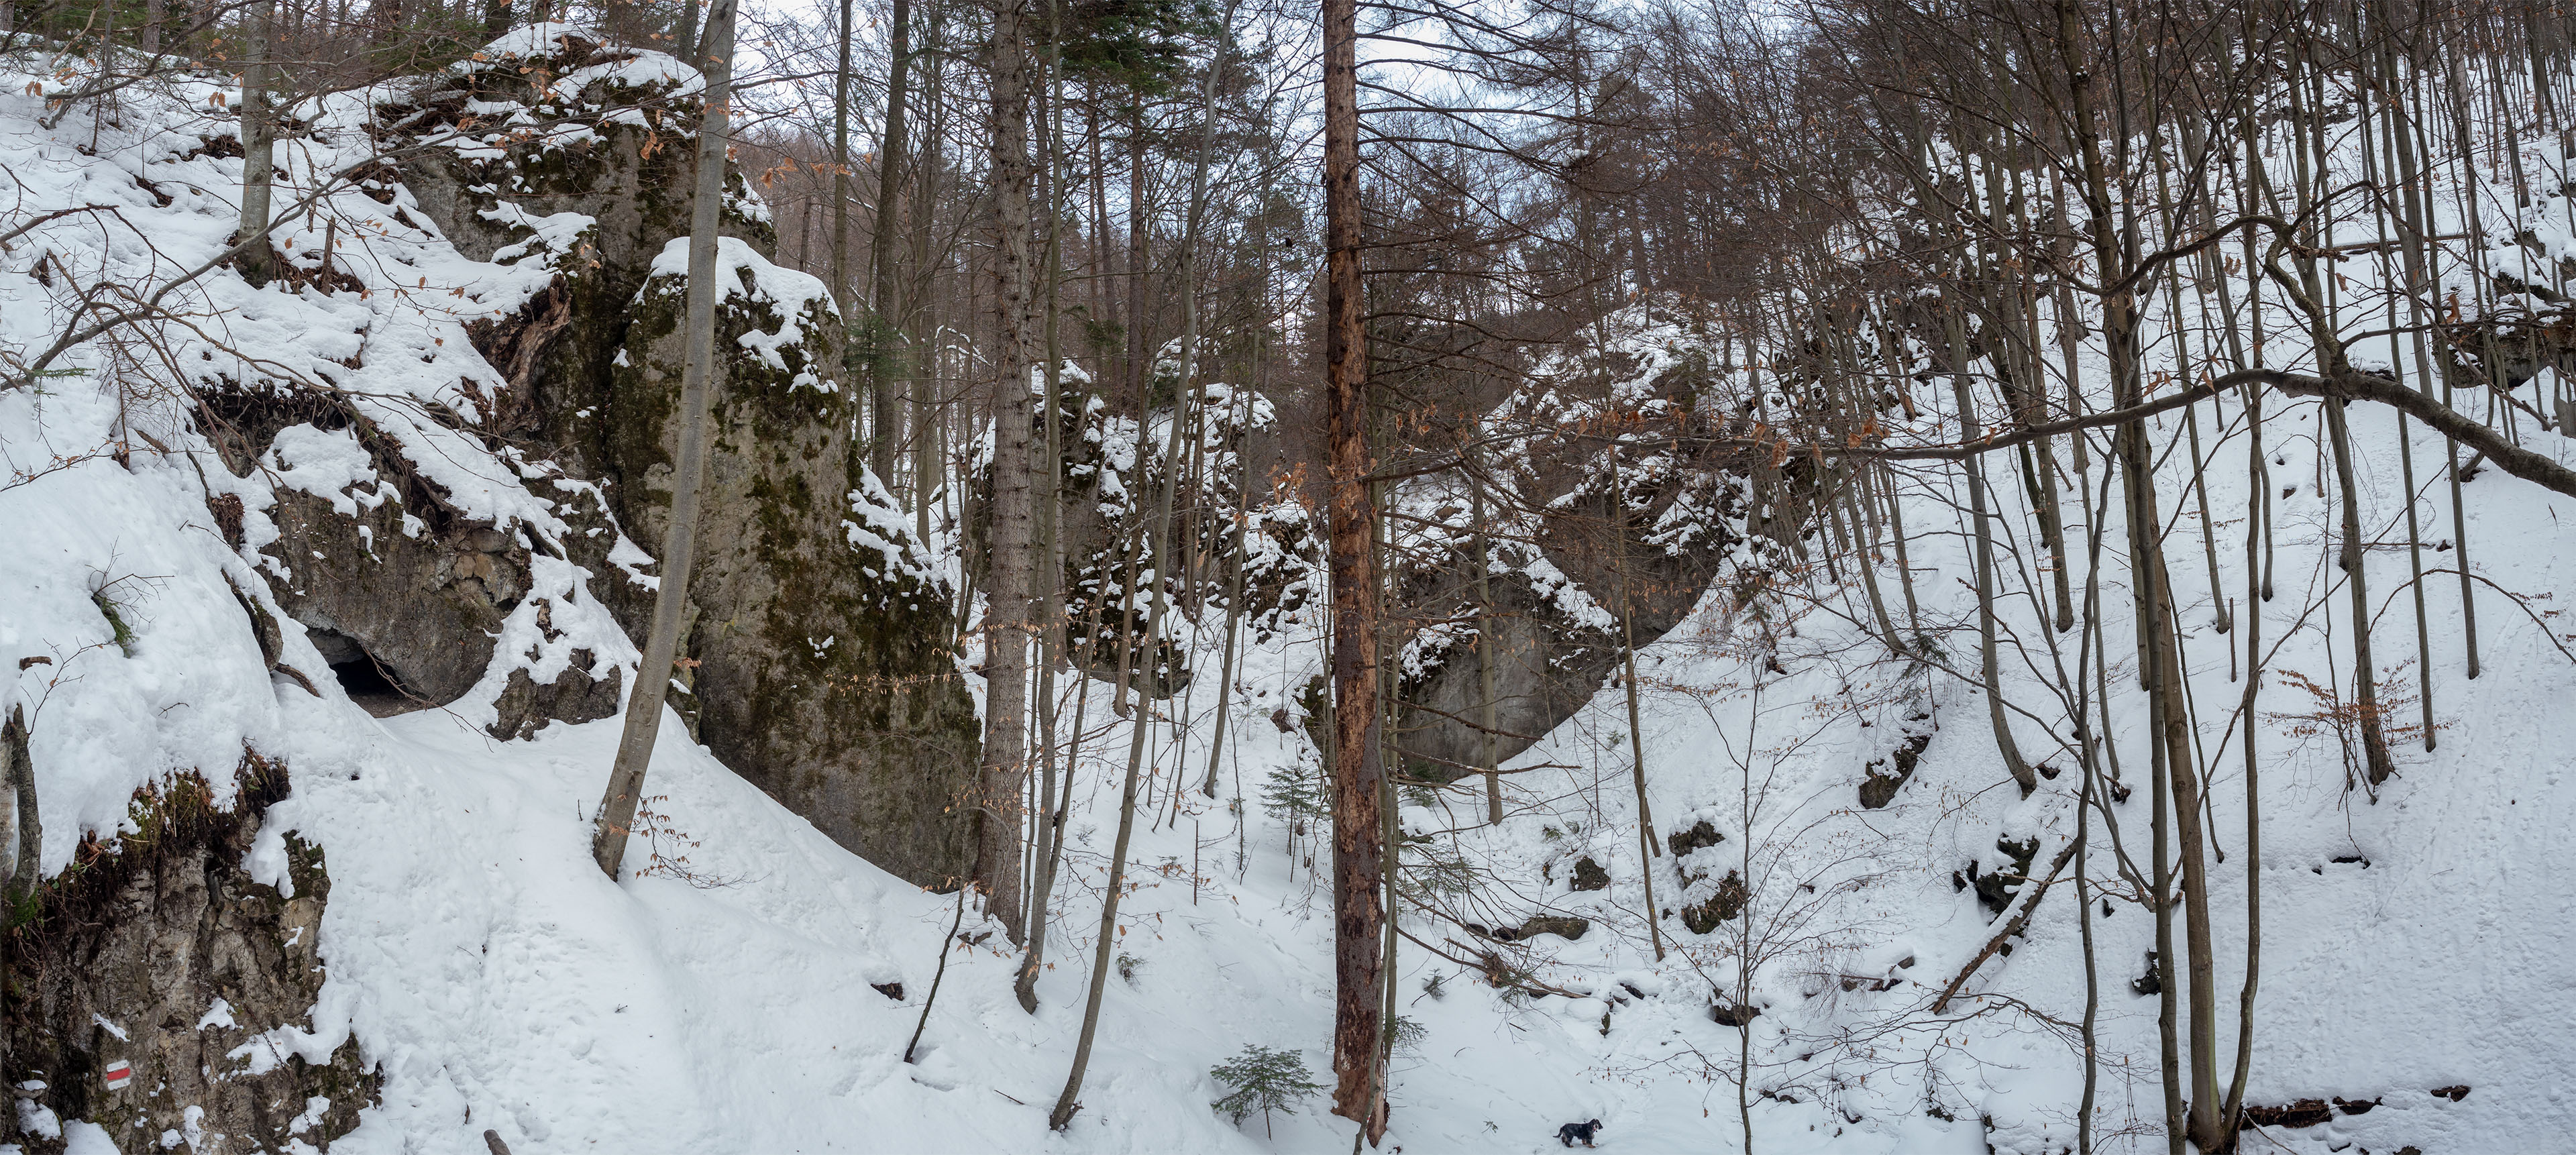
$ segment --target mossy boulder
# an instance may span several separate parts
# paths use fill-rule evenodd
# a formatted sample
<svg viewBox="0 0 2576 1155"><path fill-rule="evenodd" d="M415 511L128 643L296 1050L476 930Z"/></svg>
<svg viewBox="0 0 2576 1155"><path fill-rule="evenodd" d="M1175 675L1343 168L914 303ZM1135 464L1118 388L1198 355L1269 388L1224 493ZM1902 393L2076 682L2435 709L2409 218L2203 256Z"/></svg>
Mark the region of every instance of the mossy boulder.
<svg viewBox="0 0 2576 1155"><path fill-rule="evenodd" d="M578 29L559 26L552 38L479 54L418 82L376 111L412 145L396 169L388 168L379 195L426 218L467 257L539 273L541 286L508 312L469 323L473 344L512 386L480 415L485 429L531 446L531 459L550 460L572 478L605 478L598 450L615 398L607 392L612 360L624 345L625 311L668 242L689 232L694 199L695 129L702 112L694 71L661 53L613 45ZM768 211L740 170L728 168L719 231L767 252L776 242Z"/></svg>
<svg viewBox="0 0 2576 1155"><path fill-rule="evenodd" d="M1593 858L1586 856L1577 860L1574 865L1570 886L1573 891L1599 891L1608 889L1611 879L1605 868Z"/></svg>
<svg viewBox="0 0 2576 1155"><path fill-rule="evenodd" d="M466 703L469 713L492 706L486 727L495 737L524 737L554 720L583 722L615 714L622 675L587 649L564 655L502 655L497 643L514 615L529 620L553 645L555 603L572 594L543 534L464 515L409 460L402 445L339 398L303 390L209 390L202 397L203 422L225 468L239 477L277 478L273 502L260 511L277 536L257 545L252 554L278 610L313 642L329 668L296 669L281 662L281 623L262 600L235 588L268 667L312 688L337 676L353 700L379 716L456 704L477 688L498 661L507 671L507 689ZM229 546L246 548L245 514L239 496L228 494L208 505ZM364 462L326 483L314 483L301 468L316 461ZM555 562L550 580L537 579L549 559Z"/></svg>
<svg viewBox="0 0 2576 1155"><path fill-rule="evenodd" d="M1492 666L1494 701L1493 757L1508 760L1569 719L1618 675L1627 645L1647 646L1679 625L1711 585L1724 579L1756 591L1785 549L1764 538L1739 551L1744 462L1714 451L1682 463L1632 462L1615 500L1599 462L1569 443L1532 449L1533 468L1519 479L1524 502L1538 508L1524 526L1503 528L1488 541L1489 570L1481 599L1475 578L1475 536L1461 527L1430 543L1394 575L1393 618L1458 623L1408 642L1394 725L1409 774L1448 782L1482 764L1489 738L1482 728L1485 663ZM1700 533L1685 538L1671 534L1674 522L1705 523ZM1784 495L1805 484L1802 473L1782 483Z"/></svg>
<svg viewBox="0 0 2576 1155"><path fill-rule="evenodd" d="M1724 841L1724 834L1716 829L1710 821L1703 819L1697 821L1686 830L1672 832L1667 835L1667 847L1677 860L1702 849L1716 846Z"/></svg>
<svg viewBox="0 0 2576 1155"><path fill-rule="evenodd" d="M915 882L938 885L962 874L968 863L963 804L977 757L979 725L951 648L950 595L901 528L904 519L862 469L834 371L840 326L819 280L771 265L741 241L721 245L719 318L707 469L684 653L698 665L680 673L699 738L727 764L845 846ZM624 345L611 374L617 405L604 432L605 465L618 479L618 518L638 541L659 543L668 523L685 343L685 241L675 240L630 307Z"/></svg>
<svg viewBox="0 0 2576 1155"><path fill-rule="evenodd" d="M1972 861L1966 869L1967 880L1975 889L1981 904L1996 915L2000 915L2010 904L2028 878L2028 872L2039 847L2039 840L2036 836L2017 841L2000 835L1995 845L2000 861L1994 870L1980 873L1980 863Z"/></svg>
<svg viewBox="0 0 2576 1155"><path fill-rule="evenodd" d="M1864 778L1858 789L1858 800L1864 808L1875 809L1887 806L1914 772L1921 755L1928 747L1933 735L1928 730L1908 732L1888 756L1871 761L1864 768ZM1908 719L1909 731L1918 721L1929 721L1928 712Z"/></svg>
<svg viewBox="0 0 2576 1155"><path fill-rule="evenodd" d="M381 1080L349 1037L315 1063L297 1045L326 976L318 932L331 884L320 849L286 833L281 885L258 879L244 865L269 806L288 792L285 768L251 755L241 763L230 808L221 808L204 778L185 774L135 793L131 808L132 831L109 842L87 837L70 865L11 915L6 937L5 1050L0 1050L0 1075L23 1096L15 1118L88 1119L121 1136L177 1135L199 1151L328 1149L377 1098ZM13 1137L33 1155L56 1155L63 1143L38 1132Z"/></svg>
<svg viewBox="0 0 2576 1155"><path fill-rule="evenodd" d="M963 797L977 759L980 724L951 652L953 593L927 569L901 514L855 459L838 365L844 324L817 281L767 263L774 237L766 207L734 168L720 217L727 288L716 346L713 440L681 668L672 702L698 738L735 770L855 852L919 884L942 885L967 868ZM426 80L378 113L416 145L381 191L429 220L467 255L534 273L524 299L468 326L476 348L508 382L479 415L481 428L546 467L570 560L640 648L651 611L668 506L684 339L680 331L700 106L695 73L662 54L611 45L559 26L541 42L527 33Z"/></svg>
<svg viewBox="0 0 2576 1155"><path fill-rule="evenodd" d="M1738 871L1730 870L1710 891L1705 899L1682 907L1681 916L1685 927L1695 934L1705 935L1715 930L1723 923L1740 916L1749 899L1749 891Z"/></svg>

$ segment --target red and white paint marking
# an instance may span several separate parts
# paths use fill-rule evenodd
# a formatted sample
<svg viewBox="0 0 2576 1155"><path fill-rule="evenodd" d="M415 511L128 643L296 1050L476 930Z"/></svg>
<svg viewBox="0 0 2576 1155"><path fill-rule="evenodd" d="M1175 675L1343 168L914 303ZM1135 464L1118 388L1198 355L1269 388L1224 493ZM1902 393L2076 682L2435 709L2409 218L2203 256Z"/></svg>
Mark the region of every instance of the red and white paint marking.
<svg viewBox="0 0 2576 1155"><path fill-rule="evenodd" d="M129 1061L117 1060L108 1064L103 1072L106 1085L110 1090L122 1090L132 1082L133 1074Z"/></svg>

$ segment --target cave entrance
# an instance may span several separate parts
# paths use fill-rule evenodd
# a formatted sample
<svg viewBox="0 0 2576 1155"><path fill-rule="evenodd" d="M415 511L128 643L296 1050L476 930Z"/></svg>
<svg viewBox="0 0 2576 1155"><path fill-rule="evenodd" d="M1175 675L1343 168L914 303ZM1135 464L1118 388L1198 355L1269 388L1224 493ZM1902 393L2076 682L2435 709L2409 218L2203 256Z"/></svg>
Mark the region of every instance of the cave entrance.
<svg viewBox="0 0 2576 1155"><path fill-rule="evenodd" d="M351 701L374 717L385 718L426 708L434 704L413 694L390 669L368 652L353 638L324 628L308 627L308 635Z"/></svg>

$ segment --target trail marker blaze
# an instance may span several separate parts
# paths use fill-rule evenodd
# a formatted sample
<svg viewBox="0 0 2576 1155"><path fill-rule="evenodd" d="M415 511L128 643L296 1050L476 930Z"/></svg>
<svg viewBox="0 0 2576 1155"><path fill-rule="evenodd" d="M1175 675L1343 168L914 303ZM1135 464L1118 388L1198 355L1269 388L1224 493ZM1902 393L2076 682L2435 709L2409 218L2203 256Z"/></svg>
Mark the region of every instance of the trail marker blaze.
<svg viewBox="0 0 2576 1155"><path fill-rule="evenodd" d="M132 1071L129 1061L117 1060L108 1064L103 1072L108 1090L123 1090L132 1080Z"/></svg>

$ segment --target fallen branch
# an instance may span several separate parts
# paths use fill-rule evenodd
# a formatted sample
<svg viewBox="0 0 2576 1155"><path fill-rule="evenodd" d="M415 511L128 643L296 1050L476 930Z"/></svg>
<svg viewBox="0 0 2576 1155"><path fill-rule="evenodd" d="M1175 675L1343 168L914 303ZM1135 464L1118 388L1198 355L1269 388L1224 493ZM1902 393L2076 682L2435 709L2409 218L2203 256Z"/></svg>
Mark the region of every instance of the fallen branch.
<svg viewBox="0 0 2576 1155"><path fill-rule="evenodd" d="M1548 984L1522 974L1513 973L1497 952L1475 948L1447 939L1442 940L1459 951L1476 951L1477 957L1465 957L1432 944L1399 927L1398 932L1403 938L1449 961L1480 971L1492 982L1498 973L1504 976L1503 981L1494 981L1497 987L1508 986L1534 993L1555 995L1572 999L1589 997L1585 994Z"/></svg>
<svg viewBox="0 0 2576 1155"><path fill-rule="evenodd" d="M2054 859L2047 877L2034 888L2017 913L1949 983L1932 1006L1932 1014L1944 1014L1950 1000L1986 960L2000 952L2010 938L2023 932L2041 899L2073 856L2077 843L2071 839Z"/></svg>
<svg viewBox="0 0 2576 1155"><path fill-rule="evenodd" d="M2369 400L2396 408L2484 455L2505 472L2564 494L2576 497L2576 471L2543 454L2508 442L2495 430L2393 380L2351 370L2329 380L2285 374L2273 385L2285 393Z"/></svg>

